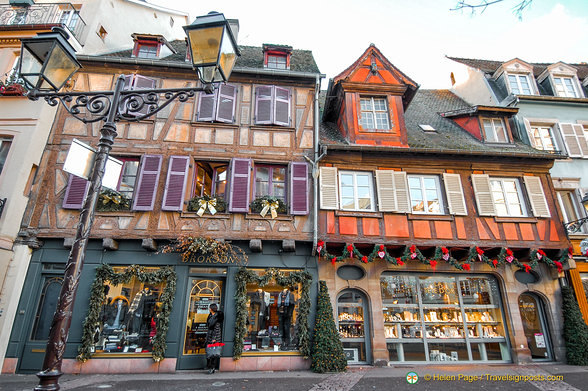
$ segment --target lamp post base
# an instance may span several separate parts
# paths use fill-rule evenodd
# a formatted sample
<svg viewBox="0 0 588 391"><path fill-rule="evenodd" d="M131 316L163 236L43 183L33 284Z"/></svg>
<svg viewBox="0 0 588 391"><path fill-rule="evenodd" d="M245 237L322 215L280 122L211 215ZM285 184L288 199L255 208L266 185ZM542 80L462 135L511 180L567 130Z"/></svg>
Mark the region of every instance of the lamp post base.
<svg viewBox="0 0 588 391"><path fill-rule="evenodd" d="M37 373L36 375L39 379L39 384L33 389L36 391L56 391L60 390L60 386L58 382L60 377L63 373L57 370L52 370L50 371L42 371Z"/></svg>

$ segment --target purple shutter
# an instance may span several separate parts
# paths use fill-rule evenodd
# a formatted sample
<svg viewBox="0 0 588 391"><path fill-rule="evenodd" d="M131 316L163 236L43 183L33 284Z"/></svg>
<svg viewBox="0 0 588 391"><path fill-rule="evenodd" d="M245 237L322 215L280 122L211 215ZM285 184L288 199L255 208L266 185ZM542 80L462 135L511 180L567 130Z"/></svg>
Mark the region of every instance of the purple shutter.
<svg viewBox="0 0 588 391"><path fill-rule="evenodd" d="M230 176L229 212L248 212L249 210L250 179L252 163L250 159L245 159L235 158L231 160Z"/></svg>
<svg viewBox="0 0 588 391"><path fill-rule="evenodd" d="M272 124L273 104L273 86L260 86L256 88L255 124Z"/></svg>
<svg viewBox="0 0 588 391"><path fill-rule="evenodd" d="M274 115L273 119L274 124L284 126L290 126L290 92L288 89L277 87L275 87L274 104Z"/></svg>
<svg viewBox="0 0 588 391"><path fill-rule="evenodd" d="M199 100L197 116L197 121L213 121L215 117L216 105L216 100L218 91L216 88L211 94L207 94L204 92L199 93Z"/></svg>
<svg viewBox="0 0 588 391"><path fill-rule="evenodd" d="M162 159L162 155L143 155L135 193L132 209L146 211L153 210L156 192L159 178Z"/></svg>
<svg viewBox="0 0 588 391"><path fill-rule="evenodd" d="M309 212L309 192L308 169L308 164L303 162L291 162L289 167L290 181L290 214L295 215L307 215Z"/></svg>
<svg viewBox="0 0 588 391"><path fill-rule="evenodd" d="M67 209L81 209L89 187L90 182L80 177L70 174L66 191L63 201L62 208Z"/></svg>
<svg viewBox="0 0 588 391"><path fill-rule="evenodd" d="M147 89L151 89L155 88L156 84L156 80L142 76L137 74L135 76L133 85L132 89L134 90ZM149 113L149 106L145 105L139 110L136 115L144 115Z"/></svg>
<svg viewBox="0 0 588 391"><path fill-rule="evenodd" d="M231 85L227 84L221 84L218 90L218 103L217 107L216 120L220 122L233 123L234 119L235 108L236 102L237 90L236 86Z"/></svg>
<svg viewBox="0 0 588 391"><path fill-rule="evenodd" d="M168 171L163 199L162 210L179 211L183 210L184 193L185 191L187 174L189 166L189 156L171 156L170 158Z"/></svg>

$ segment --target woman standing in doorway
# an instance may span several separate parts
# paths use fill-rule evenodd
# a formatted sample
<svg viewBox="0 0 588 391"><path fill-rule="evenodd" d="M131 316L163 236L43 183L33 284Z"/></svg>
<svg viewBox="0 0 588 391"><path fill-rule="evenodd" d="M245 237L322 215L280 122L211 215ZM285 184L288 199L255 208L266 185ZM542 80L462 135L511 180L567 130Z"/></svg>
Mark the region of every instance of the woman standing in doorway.
<svg viewBox="0 0 588 391"><path fill-rule="evenodd" d="M207 319L207 326L208 328L206 338L206 353L208 374L212 374L219 368L221 351L224 344L222 341L222 326L224 318L224 314L218 310L218 306L213 302L209 307L210 312Z"/></svg>

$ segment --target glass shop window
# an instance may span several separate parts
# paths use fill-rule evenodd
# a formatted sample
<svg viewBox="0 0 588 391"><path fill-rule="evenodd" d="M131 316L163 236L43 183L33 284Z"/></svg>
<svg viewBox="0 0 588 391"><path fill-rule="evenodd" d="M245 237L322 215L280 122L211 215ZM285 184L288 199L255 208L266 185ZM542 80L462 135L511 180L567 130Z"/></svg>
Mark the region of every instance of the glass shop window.
<svg viewBox="0 0 588 391"><path fill-rule="evenodd" d="M256 283L247 283L247 306L248 310L247 327L247 333L244 339L244 352L267 352L290 351L298 350L299 341L298 337L297 316L301 285L297 284L293 286L280 286L273 280L261 287ZM255 271L261 276L264 271Z"/></svg>
<svg viewBox="0 0 588 391"><path fill-rule="evenodd" d="M156 334L159 320L160 306L160 297L166 283L154 284L144 283L133 277L129 282L116 285L106 281L104 288L106 299L102 304L100 316L100 324L94 332L94 353L141 353L150 352L153 347L153 339ZM114 267L115 272L123 272L127 267ZM159 268L146 268L147 272L155 271Z"/></svg>

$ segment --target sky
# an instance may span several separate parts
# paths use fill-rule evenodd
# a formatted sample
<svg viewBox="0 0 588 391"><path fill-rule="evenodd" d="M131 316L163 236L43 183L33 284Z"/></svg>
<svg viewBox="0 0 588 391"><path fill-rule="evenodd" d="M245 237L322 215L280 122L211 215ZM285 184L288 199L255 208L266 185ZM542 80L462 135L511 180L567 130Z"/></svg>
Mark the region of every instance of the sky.
<svg viewBox="0 0 588 391"><path fill-rule="evenodd" d="M189 13L191 22L197 15L203 15L212 10L224 13L226 18L239 19L240 29L238 40L239 45L260 46L264 43L285 44L297 49L311 50L321 72L326 75L321 88L326 89L329 79L336 76L354 62L372 42L395 66L425 89L450 88L451 62L445 56L486 59L505 61L517 57L525 61L552 63L559 61L570 63L588 62L588 0L534 0L524 12L520 21L511 9L520 0L507 0L472 14L470 10L452 11L458 0L300 0L294 1L216 0L212 9L206 2L191 0L148 0L148 2Z"/></svg>

